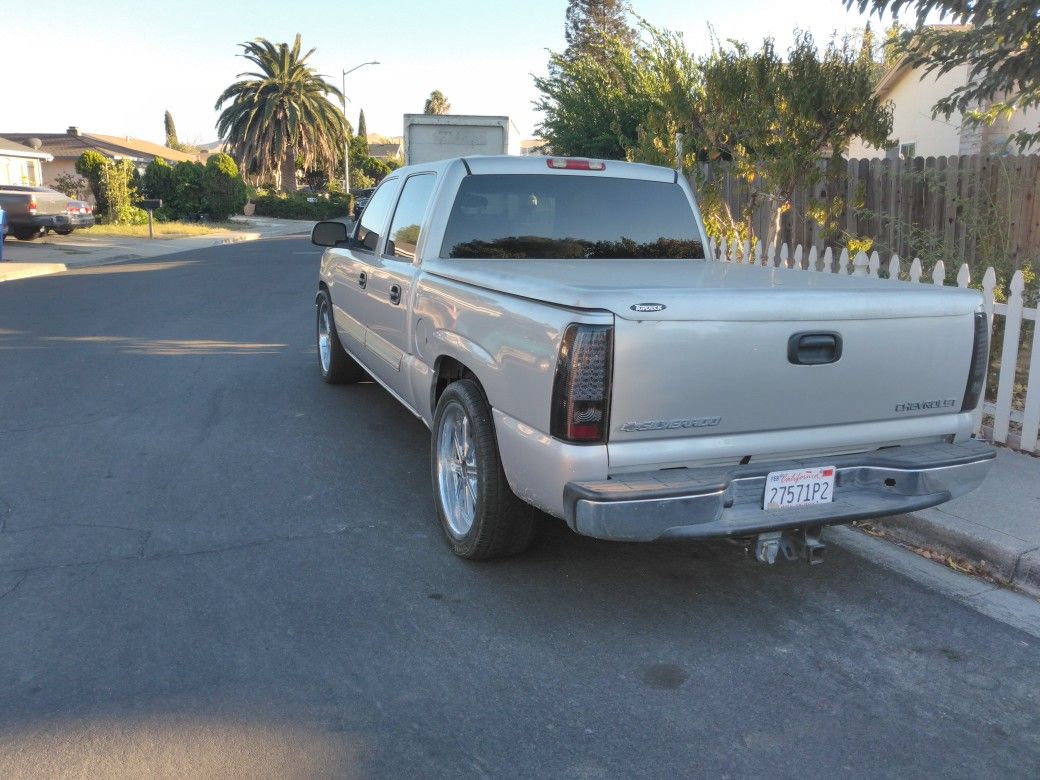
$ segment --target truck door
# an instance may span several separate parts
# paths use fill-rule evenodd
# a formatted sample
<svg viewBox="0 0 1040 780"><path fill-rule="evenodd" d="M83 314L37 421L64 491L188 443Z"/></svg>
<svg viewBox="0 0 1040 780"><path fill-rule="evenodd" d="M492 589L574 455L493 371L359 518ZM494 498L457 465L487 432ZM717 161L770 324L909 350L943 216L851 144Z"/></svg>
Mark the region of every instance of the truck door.
<svg viewBox="0 0 1040 780"><path fill-rule="evenodd" d="M375 348L382 359L392 370L386 372L384 379L394 391L411 402L411 392L403 358L411 352L411 297L419 267L417 251L426 213L432 198L436 177L433 172L410 175L404 182L370 286L368 317L369 335L369 350Z"/></svg>
<svg viewBox="0 0 1040 780"><path fill-rule="evenodd" d="M399 183L397 178L385 180L374 193L354 230L353 239L346 248L333 250L337 259L331 271L332 281L331 292L336 326L345 347L368 367L373 363L366 351L367 300L371 281L375 268L379 241L384 234Z"/></svg>

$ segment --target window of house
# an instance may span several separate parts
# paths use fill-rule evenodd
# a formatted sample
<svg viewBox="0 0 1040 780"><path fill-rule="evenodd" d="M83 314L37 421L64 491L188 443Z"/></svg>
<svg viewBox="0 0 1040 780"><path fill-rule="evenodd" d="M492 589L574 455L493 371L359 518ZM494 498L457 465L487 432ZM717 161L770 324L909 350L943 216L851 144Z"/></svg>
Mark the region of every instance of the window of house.
<svg viewBox="0 0 1040 780"><path fill-rule="evenodd" d="M900 145L900 157L906 160L913 159L916 155L916 143L904 143Z"/></svg>

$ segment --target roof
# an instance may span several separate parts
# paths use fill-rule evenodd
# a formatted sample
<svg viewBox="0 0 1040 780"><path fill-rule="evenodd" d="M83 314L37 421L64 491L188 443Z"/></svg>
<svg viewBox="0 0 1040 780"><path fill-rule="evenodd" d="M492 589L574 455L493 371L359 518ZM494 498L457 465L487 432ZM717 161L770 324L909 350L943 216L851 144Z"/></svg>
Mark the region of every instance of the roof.
<svg viewBox="0 0 1040 780"><path fill-rule="evenodd" d="M375 144L369 143L368 148L369 157L378 158L385 158L397 155L402 152L402 143Z"/></svg>
<svg viewBox="0 0 1040 780"><path fill-rule="evenodd" d="M38 138L43 143L39 151L57 158L77 158L84 152L90 150L96 151L106 156L148 161L158 156L173 162L188 160L193 161L198 160L198 154L180 152L161 145L124 137L83 133L76 135L65 133L4 133L0 135L23 145L31 138Z"/></svg>
<svg viewBox="0 0 1040 780"><path fill-rule="evenodd" d="M915 69L911 67L908 55L902 53L883 74L874 89L875 94L880 98L884 98L902 79L908 73ZM941 31L958 31L970 29L971 25L938 24L929 25L929 29Z"/></svg>
<svg viewBox="0 0 1040 780"><path fill-rule="evenodd" d="M0 156L15 157L24 157L35 158L48 161L53 159L52 155L42 151L36 150L26 145L0 137Z"/></svg>

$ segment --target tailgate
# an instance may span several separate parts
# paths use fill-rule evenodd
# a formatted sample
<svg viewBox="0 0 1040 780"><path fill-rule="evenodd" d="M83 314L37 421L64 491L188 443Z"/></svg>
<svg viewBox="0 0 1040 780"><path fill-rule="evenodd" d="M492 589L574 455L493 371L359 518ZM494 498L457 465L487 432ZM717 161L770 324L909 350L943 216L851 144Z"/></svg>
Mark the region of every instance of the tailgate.
<svg viewBox="0 0 1040 780"><path fill-rule="evenodd" d="M960 410L969 369L974 333L974 310L962 305L962 313L952 315L946 305L931 313L923 306L918 316L900 316L839 318L841 293L820 291L821 307L814 307L805 295L779 319L740 319L731 308L725 319L643 320L616 318L610 440L618 442L786 430L955 413ZM793 339L806 350L795 354L794 360L811 359L816 335L840 341L840 358L824 364L792 363L789 354ZM826 319L812 309L827 308ZM877 292L879 298L900 293ZM712 307L705 301L701 315Z"/></svg>

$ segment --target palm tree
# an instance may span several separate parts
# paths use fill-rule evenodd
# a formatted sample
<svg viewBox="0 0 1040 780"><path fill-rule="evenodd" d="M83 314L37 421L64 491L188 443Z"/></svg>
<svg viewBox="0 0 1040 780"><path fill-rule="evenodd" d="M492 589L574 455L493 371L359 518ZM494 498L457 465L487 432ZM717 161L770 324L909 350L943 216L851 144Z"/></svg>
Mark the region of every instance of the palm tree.
<svg viewBox="0 0 1040 780"><path fill-rule="evenodd" d="M301 160L304 168L331 170L335 165L349 126L340 108L329 100L329 96L341 99L341 92L305 63L315 49L311 49L301 57L301 38L297 33L293 46L283 43L275 45L262 37L241 45L244 51L241 55L256 65L260 72L239 73L239 80L228 87L216 102L215 110L220 110L226 102L231 101L222 111L216 125L218 132L245 172L259 180L269 179L280 173L281 189L295 193L297 161Z"/></svg>
<svg viewBox="0 0 1040 780"><path fill-rule="evenodd" d="M424 114L430 115L437 114L449 114L451 106L444 95L438 90L434 90L425 102L424 109Z"/></svg>

